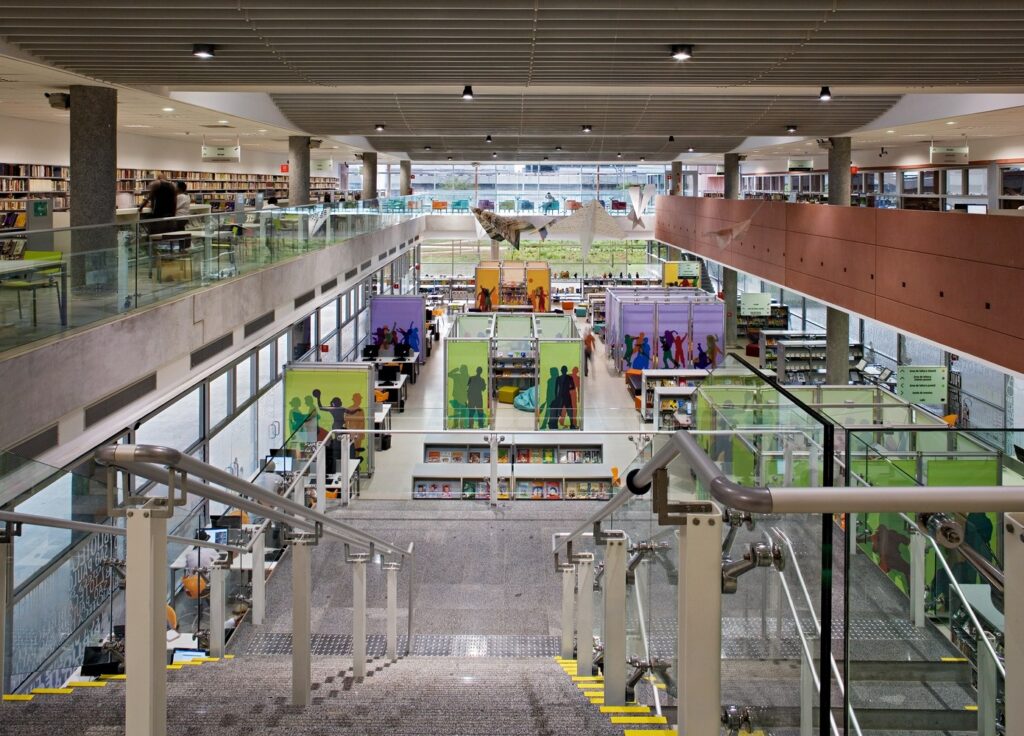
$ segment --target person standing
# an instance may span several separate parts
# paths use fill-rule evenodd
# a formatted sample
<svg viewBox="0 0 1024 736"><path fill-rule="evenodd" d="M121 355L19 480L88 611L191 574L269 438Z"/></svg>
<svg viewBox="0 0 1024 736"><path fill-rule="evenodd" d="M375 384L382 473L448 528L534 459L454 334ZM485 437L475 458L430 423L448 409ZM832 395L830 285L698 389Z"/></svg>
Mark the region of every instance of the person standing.
<svg viewBox="0 0 1024 736"><path fill-rule="evenodd" d="M470 428L474 428L477 423L480 429L487 425L486 415L484 408L484 397L486 386L486 382L482 376L482 367L477 366L475 375L469 378L467 384L467 402Z"/></svg>
<svg viewBox="0 0 1024 736"><path fill-rule="evenodd" d="M185 181L181 180L175 181L176 195L176 200L175 217L187 217L190 213L190 207L192 203L190 195L187 192L187 185Z"/></svg>
<svg viewBox="0 0 1024 736"><path fill-rule="evenodd" d="M591 363L595 345L595 339L591 330L588 328L585 333L583 340L584 344L584 377L589 376L589 368Z"/></svg>

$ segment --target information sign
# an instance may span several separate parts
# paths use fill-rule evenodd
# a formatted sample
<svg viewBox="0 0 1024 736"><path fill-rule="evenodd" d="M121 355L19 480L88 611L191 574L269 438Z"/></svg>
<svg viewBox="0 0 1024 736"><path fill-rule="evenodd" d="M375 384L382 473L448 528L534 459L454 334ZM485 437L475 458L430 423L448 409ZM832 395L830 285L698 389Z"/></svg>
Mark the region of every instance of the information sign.
<svg viewBox="0 0 1024 736"><path fill-rule="evenodd" d="M739 313L743 316L771 316L771 295L768 293L754 292L747 292L740 295Z"/></svg>
<svg viewBox="0 0 1024 736"><path fill-rule="evenodd" d="M897 395L913 403L926 404L945 404L947 400L948 386L948 375L946 366L899 366L897 377Z"/></svg>

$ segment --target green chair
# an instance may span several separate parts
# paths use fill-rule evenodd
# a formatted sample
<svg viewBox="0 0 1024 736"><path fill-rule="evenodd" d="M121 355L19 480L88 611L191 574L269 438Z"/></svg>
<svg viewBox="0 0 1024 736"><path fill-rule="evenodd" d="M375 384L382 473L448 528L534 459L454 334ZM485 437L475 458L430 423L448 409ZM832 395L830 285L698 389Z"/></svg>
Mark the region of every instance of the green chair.
<svg viewBox="0 0 1024 736"><path fill-rule="evenodd" d="M515 200L504 200L499 202L499 211L516 211L516 204Z"/></svg>
<svg viewBox="0 0 1024 736"><path fill-rule="evenodd" d="M36 269L26 269L26 277L0 281L0 288L16 291L19 318L22 318L22 309L21 292L30 290L32 294L32 325L37 326L37 290L47 288L55 288L59 307L61 299L60 284L61 265ZM62 253L55 251L39 251L26 250L22 258L26 261L62 261Z"/></svg>

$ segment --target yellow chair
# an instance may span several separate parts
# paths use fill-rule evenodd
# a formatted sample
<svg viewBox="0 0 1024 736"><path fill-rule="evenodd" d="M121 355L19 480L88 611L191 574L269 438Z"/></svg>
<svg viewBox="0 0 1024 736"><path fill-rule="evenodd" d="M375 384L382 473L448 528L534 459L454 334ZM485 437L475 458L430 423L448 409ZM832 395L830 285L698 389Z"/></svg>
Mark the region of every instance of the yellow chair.
<svg viewBox="0 0 1024 736"><path fill-rule="evenodd" d="M0 288L15 290L17 295L18 315L22 318L22 310L21 293L26 290L32 292L32 323L34 327L37 323L37 290L44 288L55 288L59 306L61 298L59 277L61 273L61 265L42 268L26 268L26 277L0 281ZM55 251L41 251L25 250L23 257L24 261L52 261L61 262L63 253Z"/></svg>

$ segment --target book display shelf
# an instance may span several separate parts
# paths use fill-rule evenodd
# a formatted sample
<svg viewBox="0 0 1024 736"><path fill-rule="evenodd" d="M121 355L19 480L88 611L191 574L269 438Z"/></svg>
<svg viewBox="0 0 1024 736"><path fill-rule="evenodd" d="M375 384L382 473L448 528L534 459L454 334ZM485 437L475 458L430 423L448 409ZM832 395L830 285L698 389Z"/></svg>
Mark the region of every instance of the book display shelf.
<svg viewBox="0 0 1024 736"><path fill-rule="evenodd" d="M498 445L498 500L607 500L613 494L611 468L604 463L604 449L601 443L560 442L540 434L517 435L516 440ZM442 499L490 499L490 445L481 437L479 441L451 442L451 436L429 435L425 443L423 462L415 465L413 470L412 491L414 499L433 500Z"/></svg>
<svg viewBox="0 0 1024 736"><path fill-rule="evenodd" d="M36 199L51 199L53 211L66 211L69 206L69 167L38 164L0 163L0 230L25 229L27 218L26 213L29 201Z"/></svg>
<svg viewBox="0 0 1024 736"><path fill-rule="evenodd" d="M758 335L759 355L759 367L763 369L777 370L777 341L782 340L825 340L825 333L818 331L795 331L784 329L762 329Z"/></svg>
<svg viewBox="0 0 1024 736"><path fill-rule="evenodd" d="M210 204L214 212L233 209L235 194L242 193L255 197L258 192L284 200L288 197L288 175L140 169L119 168L117 174L117 188L120 206L138 206L143 200L150 182L159 176L171 181L182 180L186 182L194 202L198 204ZM310 195L312 200L320 200L324 193L336 191L338 180L334 177L310 177Z"/></svg>
<svg viewBox="0 0 1024 736"><path fill-rule="evenodd" d="M805 340L784 339L776 341L777 359L777 372L780 383L787 384L792 383L814 385L826 383L826 343L825 339L815 340ZM849 343L849 359L850 371L864 356L863 346L858 343Z"/></svg>
<svg viewBox="0 0 1024 736"><path fill-rule="evenodd" d="M789 306L772 304L770 315L758 316L737 315L737 334L747 336L752 343L758 343L760 333L765 330L787 330L789 326Z"/></svg>

